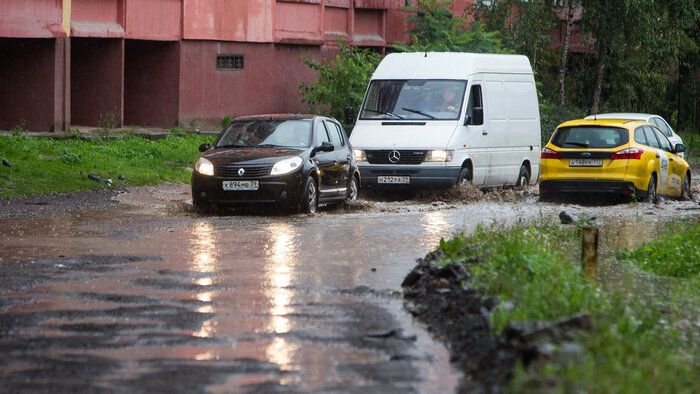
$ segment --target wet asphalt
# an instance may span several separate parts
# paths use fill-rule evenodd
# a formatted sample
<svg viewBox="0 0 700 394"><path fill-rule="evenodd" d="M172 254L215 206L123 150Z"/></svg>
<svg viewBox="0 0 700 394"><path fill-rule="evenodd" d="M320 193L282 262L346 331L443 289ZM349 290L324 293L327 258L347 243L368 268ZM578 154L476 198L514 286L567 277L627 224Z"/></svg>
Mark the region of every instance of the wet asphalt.
<svg viewBox="0 0 700 394"><path fill-rule="evenodd" d="M616 224L607 234L609 245L622 246L654 237L656 222L700 214L697 202L665 201L658 205L630 204L595 207L537 202L530 194L506 201L447 202L359 202L355 206L325 209L316 216L296 215L286 216L271 212L202 216L189 212L187 186L169 186L135 189L87 209L63 209L37 214L18 214L0 219L0 392L382 392L453 392L461 376L450 363L447 350L404 310L400 284L419 258L435 248L441 238L459 230L472 231L477 224L554 217L563 209L575 216L594 217L600 226Z"/></svg>

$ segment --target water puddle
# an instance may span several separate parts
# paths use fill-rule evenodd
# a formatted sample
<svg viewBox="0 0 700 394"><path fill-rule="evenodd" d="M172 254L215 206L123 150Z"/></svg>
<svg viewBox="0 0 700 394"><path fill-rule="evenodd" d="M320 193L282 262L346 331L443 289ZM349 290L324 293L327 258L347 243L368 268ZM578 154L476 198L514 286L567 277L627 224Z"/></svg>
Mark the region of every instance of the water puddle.
<svg viewBox="0 0 700 394"><path fill-rule="evenodd" d="M441 239L461 230L469 232L481 224L557 217L562 209L578 217L596 217L595 223L603 228L603 243L610 249L629 247L664 230L659 224L679 215L698 215L699 211L678 211L695 203L630 204L598 207L536 203L533 188L485 191L463 188L401 202L369 198L324 208L316 216L229 212L221 216L201 216L191 211L187 185L139 189L118 196L123 205L19 219L0 219L0 332L11 333L0 340L0 354L5 360L9 390L27 388L22 384L53 368L72 371L75 381L46 378L38 389L69 391L73 382L93 381L91 389L143 389L166 391L176 385L187 391L225 392L237 389L322 391L379 389L448 392L455 388L460 375L451 368L448 352L403 310L400 283L418 258L433 250Z"/></svg>

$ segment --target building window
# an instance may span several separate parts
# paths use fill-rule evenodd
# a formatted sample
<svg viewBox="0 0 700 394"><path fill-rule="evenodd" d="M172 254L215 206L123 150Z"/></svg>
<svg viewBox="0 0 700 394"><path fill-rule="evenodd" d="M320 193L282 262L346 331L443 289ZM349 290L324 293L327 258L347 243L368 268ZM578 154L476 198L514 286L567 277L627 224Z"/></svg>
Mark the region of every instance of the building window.
<svg viewBox="0 0 700 394"><path fill-rule="evenodd" d="M244 70L244 55L222 55L217 55L216 70Z"/></svg>

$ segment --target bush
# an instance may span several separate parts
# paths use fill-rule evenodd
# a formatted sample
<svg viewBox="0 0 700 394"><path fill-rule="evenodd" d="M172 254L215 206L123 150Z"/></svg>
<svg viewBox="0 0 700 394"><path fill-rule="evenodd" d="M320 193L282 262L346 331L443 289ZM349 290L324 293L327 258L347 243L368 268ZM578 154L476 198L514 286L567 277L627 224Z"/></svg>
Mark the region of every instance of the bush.
<svg viewBox="0 0 700 394"><path fill-rule="evenodd" d="M333 61L320 63L307 56L302 56L302 61L309 67L318 72L318 80L310 84L298 82L299 92L310 113L317 113L335 118L340 121L344 122L344 109L347 107L360 108L365 90L373 72L381 60L381 55L366 49L353 48L346 44L339 37L338 42L341 52Z"/></svg>

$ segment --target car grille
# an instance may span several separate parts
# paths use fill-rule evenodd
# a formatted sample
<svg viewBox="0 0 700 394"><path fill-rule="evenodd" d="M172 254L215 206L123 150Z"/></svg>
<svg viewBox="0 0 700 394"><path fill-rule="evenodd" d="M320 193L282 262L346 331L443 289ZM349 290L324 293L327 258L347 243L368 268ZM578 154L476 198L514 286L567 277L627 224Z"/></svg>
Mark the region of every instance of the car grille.
<svg viewBox="0 0 700 394"><path fill-rule="evenodd" d="M397 150L400 156L399 160L396 162L390 162L389 156L394 150L369 150L364 153L366 153L367 159L370 164L386 164L409 165L415 165L423 162L428 151L418 150Z"/></svg>
<svg viewBox="0 0 700 394"><path fill-rule="evenodd" d="M270 175L273 164L265 165L234 164L229 164L227 165L215 165L215 175L222 177L236 179L256 179L261 177ZM240 169L244 169L245 172L242 176L238 174Z"/></svg>

